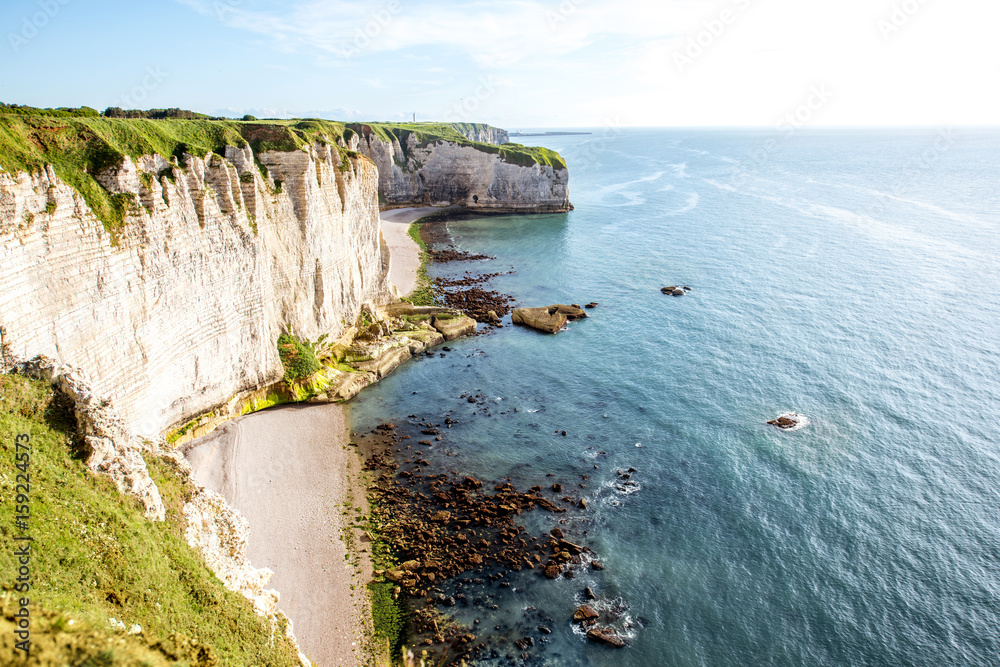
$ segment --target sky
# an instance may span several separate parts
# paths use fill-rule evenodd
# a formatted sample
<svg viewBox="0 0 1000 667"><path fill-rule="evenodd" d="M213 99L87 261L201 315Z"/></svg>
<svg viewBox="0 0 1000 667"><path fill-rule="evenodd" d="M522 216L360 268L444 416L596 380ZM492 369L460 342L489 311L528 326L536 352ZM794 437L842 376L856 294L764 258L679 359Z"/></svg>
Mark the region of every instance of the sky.
<svg viewBox="0 0 1000 667"><path fill-rule="evenodd" d="M342 120L478 121L509 129L620 126L913 126L996 125L1000 116L1000 37L1000 4L994 0L400 0L30 0L4 0L0 9L0 101L29 105L146 108L178 107L225 116L320 117Z"/></svg>

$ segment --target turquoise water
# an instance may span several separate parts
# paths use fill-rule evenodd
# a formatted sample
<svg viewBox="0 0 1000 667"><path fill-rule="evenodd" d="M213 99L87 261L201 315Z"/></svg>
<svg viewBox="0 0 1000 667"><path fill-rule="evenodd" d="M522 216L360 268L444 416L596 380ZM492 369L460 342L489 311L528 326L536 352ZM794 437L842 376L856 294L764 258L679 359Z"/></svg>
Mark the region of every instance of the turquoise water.
<svg viewBox="0 0 1000 667"><path fill-rule="evenodd" d="M456 342L447 357L420 358L359 397L351 410L356 429L412 414L441 420L448 411L459 420L431 461L460 474L513 481L522 488L558 480L583 493L591 508L566 524L567 536L591 546L607 569L549 582L528 571L509 577L513 589L482 588L482 599L501 608L454 607L459 618L546 641L529 650L531 665L994 665L1000 662L1000 277L1000 131L828 131L785 136L749 131L598 130L594 135L544 139L569 160L574 211L566 215L499 218L448 223L458 248L497 256L497 260L433 268L434 273L516 270L492 283L524 305L600 301L591 317L552 337L510 325L489 335ZM588 583L606 604L619 604L631 646L619 652L594 645L574 631L569 619ZM781 433L764 422L790 410L809 417L806 428ZM460 394L480 389L495 405L491 416L476 415ZM615 489L616 469L635 467L633 494ZM505 664L521 652L501 645L483 664ZM553 515L531 513L527 525L546 530L556 524ZM690 284L690 296L661 296L660 286ZM544 616L553 619L548 637L534 630Z"/></svg>

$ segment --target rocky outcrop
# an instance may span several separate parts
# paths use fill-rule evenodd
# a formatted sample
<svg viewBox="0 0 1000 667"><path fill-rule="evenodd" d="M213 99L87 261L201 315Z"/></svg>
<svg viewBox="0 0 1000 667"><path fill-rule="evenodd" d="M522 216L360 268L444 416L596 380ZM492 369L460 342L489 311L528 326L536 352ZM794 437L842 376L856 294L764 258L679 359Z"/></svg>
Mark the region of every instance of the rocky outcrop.
<svg viewBox="0 0 1000 667"><path fill-rule="evenodd" d="M556 333L565 326L568 321L588 317L585 311L574 305L553 305L548 307L536 308L519 308L514 310L512 314L512 323L521 324L549 333Z"/></svg>
<svg viewBox="0 0 1000 667"><path fill-rule="evenodd" d="M611 628L593 628L588 631L586 635L589 640L614 648L624 648L626 644L619 634Z"/></svg>
<svg viewBox="0 0 1000 667"><path fill-rule="evenodd" d="M87 467L96 473L110 478L121 493L127 493L139 499L143 506L146 518L155 521L164 521L165 510L158 488L150 476L143 456L144 452L153 453L148 444L132 435L107 398L95 394L88 377L82 370L58 363L51 359L39 356L27 362L6 357L10 352L5 352L4 372L15 371L24 375L49 382L71 400L77 425L77 436L81 441Z"/></svg>
<svg viewBox="0 0 1000 667"><path fill-rule="evenodd" d="M230 507L222 495L210 490L200 488L190 501L184 504L183 512L185 519L185 540L203 554L209 567L229 589L243 593L251 602L259 616L276 617L279 613L277 592L264 588L273 576L273 572L265 568L253 568L246 555L247 542L250 532L250 525L243 516ZM176 456L176 462L190 471L189 465L182 456Z"/></svg>
<svg viewBox="0 0 1000 667"><path fill-rule="evenodd" d="M572 208L568 195L569 170L540 164L520 164L503 159L498 150L488 151L480 147L439 140L422 143L414 133L406 134L402 141L394 137L388 142L375 132L362 130L356 149L373 160L379 170L379 192L386 204L399 205L451 203L472 210L498 213L511 212L565 212Z"/></svg>
<svg viewBox="0 0 1000 667"><path fill-rule="evenodd" d="M768 425L774 426L782 430L797 430L808 424L808 419L804 416L794 412L790 412L779 416L776 418L767 422Z"/></svg>
<svg viewBox="0 0 1000 667"><path fill-rule="evenodd" d="M450 341L460 337L468 335L475 332L476 328L476 321L467 316L459 314L451 314L447 315L438 315L433 318L432 326L443 335L445 341Z"/></svg>
<svg viewBox="0 0 1000 667"><path fill-rule="evenodd" d="M71 399L76 423L76 435L82 443L86 466L96 474L109 478L121 493L136 497L143 505L146 518L152 521L164 521L165 509L158 488L150 475L143 455L169 458L182 473L190 476L190 467L179 451L164 452L156 443L133 436L108 399L95 394L88 377L83 371L40 356L25 363L5 349L2 372L15 372L52 383L55 389ZM197 486L196 491L183 507L186 542L203 556L207 565L229 589L243 594L251 603L256 613L268 619L273 630L288 626L289 621L278 607L278 593L264 588L274 574L270 570L253 568L246 555L246 543L250 528L245 518L230 507L222 496ZM289 639L296 643L290 629L285 629ZM304 665L310 664L303 654L299 661Z"/></svg>
<svg viewBox="0 0 1000 667"><path fill-rule="evenodd" d="M454 123L453 126L456 130L471 141L496 145L501 145L509 142L509 135L508 131L485 124L479 123Z"/></svg>
<svg viewBox="0 0 1000 667"><path fill-rule="evenodd" d="M200 158L185 154L178 164L155 155L124 163L99 175L102 185L130 204L124 226L112 237L74 189L56 177L51 168L35 174L0 172L0 321L13 352L25 357L42 354L87 370L96 393L112 398L127 427L136 435L151 436L280 379L283 371L274 341L289 324L299 336L313 340L325 333L336 339L355 319L364 303L390 299L385 276L388 262L379 232L376 167L362 157L342 160L336 148L317 145L300 150L254 155L248 145Z"/></svg>

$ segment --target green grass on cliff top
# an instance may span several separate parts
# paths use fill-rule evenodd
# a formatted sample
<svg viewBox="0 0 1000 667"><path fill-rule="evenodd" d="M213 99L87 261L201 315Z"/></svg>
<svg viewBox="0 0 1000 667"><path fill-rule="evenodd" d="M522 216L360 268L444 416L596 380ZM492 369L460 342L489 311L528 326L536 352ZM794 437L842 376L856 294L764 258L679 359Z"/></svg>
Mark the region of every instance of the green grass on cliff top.
<svg viewBox="0 0 1000 667"><path fill-rule="evenodd" d="M72 413L48 384L14 375L0 375L0 495L4 517L0 524L0 540L5 546L1 561L4 616L13 608L9 600L27 596L32 602L32 639L49 654L47 664L298 665L297 656L290 643L273 634L267 621L255 614L249 602L240 594L227 590L184 539L183 502L191 491L177 471L161 459L146 459L167 508L167 521L155 523L146 520L139 502L121 494L108 479L91 474L82 463L70 439L74 429ZM17 530L14 519L17 496L18 470L15 466L15 438L22 433L31 437L28 528ZM15 534L33 537L30 566L33 586L27 593L14 592L16 567L13 554ZM127 640L108 625L108 618L142 626L143 634ZM0 664L16 664L6 633L0 644ZM191 646L201 646L198 659L177 647ZM95 632L95 640L73 640L76 633L88 637Z"/></svg>
<svg viewBox="0 0 1000 667"><path fill-rule="evenodd" d="M134 158L152 154L180 158L185 152L200 157L210 152L223 155L227 146L251 146L255 154L270 151L293 151L310 144L336 145L339 140L357 134L373 133L385 141L398 139L404 147L409 134L415 135L419 145L425 146L440 140L472 146L481 151L499 154L503 160L523 166L548 165L558 169L566 169L565 160L549 149L508 144L498 146L470 141L449 123L394 123L351 124L315 119L246 121L214 119L180 119L112 118L99 115L92 109L43 109L0 107L0 167L10 172L23 171L34 173L51 164L58 177L78 191L114 239L124 223L125 216L140 205L132 196L111 194L92 176L105 168L119 164L126 155ZM344 156L348 151L337 147Z"/></svg>
<svg viewBox="0 0 1000 667"><path fill-rule="evenodd" d="M468 129L476 124L460 123L456 124L444 123L420 122L422 123L384 123L352 124L347 126L353 131L363 136L365 127L381 139L390 142L396 138L404 149L409 134L414 134L419 146L426 146L439 140L443 140L474 147L484 152L499 154L504 161L523 166L531 167L537 164L550 166L557 170L567 169L565 161L557 152L541 147L529 147L514 143L507 143L500 146L472 141L460 132L458 128Z"/></svg>
<svg viewBox="0 0 1000 667"><path fill-rule="evenodd" d="M139 203L126 195L112 195L91 176L108 167L119 164L126 155L136 158L152 154L180 158L185 152L200 157L210 152L224 154L226 146L242 147L249 144L256 154L269 150L292 151L312 143L334 144L344 133L344 124L328 121L253 121L161 119L125 119L90 116L53 115L0 112L0 167L10 172L23 171L34 173L51 164L57 176L75 188L113 236L122 227L125 214Z"/></svg>

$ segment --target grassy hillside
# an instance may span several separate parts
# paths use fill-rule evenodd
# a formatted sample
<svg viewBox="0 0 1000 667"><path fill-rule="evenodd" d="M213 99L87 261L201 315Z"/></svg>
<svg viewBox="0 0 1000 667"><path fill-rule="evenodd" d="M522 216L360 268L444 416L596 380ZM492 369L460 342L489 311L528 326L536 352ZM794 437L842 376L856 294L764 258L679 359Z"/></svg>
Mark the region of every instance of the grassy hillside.
<svg viewBox="0 0 1000 667"><path fill-rule="evenodd" d="M289 121L243 121L169 118L163 119L116 118L88 115L75 116L64 110L58 115L49 115L41 110L36 114L0 109L0 167L8 171L37 172L50 163L59 177L79 191L109 232L113 234L122 226L125 213L138 205L134 198L124 195L112 195L91 176L107 167L120 164L125 155L135 158L150 154L179 158L185 153L203 157L209 152L223 154L226 146L241 147L249 143L256 154L268 150L292 151L311 143L335 144L343 135L345 125L330 121L301 120Z"/></svg>
<svg viewBox="0 0 1000 667"><path fill-rule="evenodd" d="M479 150L500 155L503 160L516 164L530 167L536 164L547 165L559 170L567 168L565 161L557 152L541 147L528 147L514 143L508 143L500 146L472 141L459 132L454 124L444 123L422 122L418 123L384 123L352 124L347 127L352 131L358 133L363 133L365 126L380 139L391 142L395 137L404 147L410 134L415 135L419 146L426 146L438 140L444 140L463 145L473 146Z"/></svg>
<svg viewBox="0 0 1000 667"><path fill-rule="evenodd" d="M73 417L64 401L47 383L0 374L0 534L3 545L14 545L13 536L27 534L34 538L31 562L32 639L45 660L26 664L155 665L298 665L296 654L289 642L272 634L268 623L254 613L249 602L239 594L228 591L184 540L182 509L185 496L191 492L174 468L158 459L147 461L167 508L167 521L153 524L144 518L141 505L135 499L121 495L111 482L90 473L78 456L72 440ZM13 592L15 565L11 548L3 549L0 585L0 664L23 664L15 659L11 628L18 593ZM30 520L26 531L17 529L14 520L16 491L15 440L20 433L30 436ZM109 617L143 628L141 634L130 636L109 626Z"/></svg>
<svg viewBox="0 0 1000 667"><path fill-rule="evenodd" d="M34 173L51 164L58 177L78 190L114 239L129 211L138 210L139 202L130 195L113 194L104 189L92 175L120 163L126 155L135 158L150 154L179 158L185 153L203 157L209 152L223 154L226 146L250 145L256 154L269 150L292 151L313 143L332 145L357 133L371 132L386 141L396 138L405 146L408 135L415 135L419 145L425 146L442 139L499 155L506 161L523 166L548 165L558 169L566 169L564 158L548 149L510 143L498 146L470 141L449 123L352 124L316 119L275 120L238 120L214 119L181 110L150 110L148 118L107 117L89 108L38 109L0 105L0 168L10 172L23 171ZM350 151L340 148L345 159Z"/></svg>

